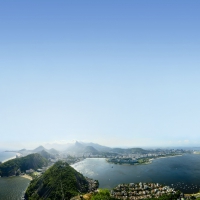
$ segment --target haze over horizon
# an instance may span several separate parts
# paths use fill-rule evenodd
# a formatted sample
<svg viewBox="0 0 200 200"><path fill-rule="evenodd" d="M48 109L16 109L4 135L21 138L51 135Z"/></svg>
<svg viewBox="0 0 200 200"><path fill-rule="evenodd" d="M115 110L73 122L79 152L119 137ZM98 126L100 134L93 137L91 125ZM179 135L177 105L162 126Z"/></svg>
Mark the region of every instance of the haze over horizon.
<svg viewBox="0 0 200 200"><path fill-rule="evenodd" d="M33 148L46 143L66 143L74 140L92 142L111 147L122 146L132 147L157 146L200 146L200 140L200 77L200 22L200 1L177 0L161 1L157 0L147 1L82 1L23 1L1 1L0 14L0 148Z"/></svg>

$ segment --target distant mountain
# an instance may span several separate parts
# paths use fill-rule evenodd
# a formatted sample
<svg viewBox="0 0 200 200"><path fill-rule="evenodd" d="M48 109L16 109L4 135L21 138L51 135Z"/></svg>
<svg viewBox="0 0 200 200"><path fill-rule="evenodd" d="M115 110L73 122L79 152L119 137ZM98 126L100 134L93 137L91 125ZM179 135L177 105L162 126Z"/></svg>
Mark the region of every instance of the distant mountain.
<svg viewBox="0 0 200 200"><path fill-rule="evenodd" d="M143 154L150 152L141 148L112 148L108 147L93 143L76 142L76 146L79 146L79 148L84 146L87 147L89 146L90 148L93 147L97 152L95 153L99 152L104 153L102 152L113 153L123 153L138 154L136 153ZM92 148L91 151L92 153Z"/></svg>
<svg viewBox="0 0 200 200"><path fill-rule="evenodd" d="M94 143L87 143L79 142L85 146L91 146L100 152L108 152L112 149L110 147L104 146Z"/></svg>
<svg viewBox="0 0 200 200"><path fill-rule="evenodd" d="M47 149L49 149L53 148L59 151L64 151L69 147L75 144L73 143L67 143L63 144L57 143L48 143L43 146Z"/></svg>
<svg viewBox="0 0 200 200"><path fill-rule="evenodd" d="M25 199L29 200L34 199L34 200L47 199L71 199L72 197L77 195L81 193L85 193L89 191L89 183L87 179L73 168L66 163L67 162L58 161L41 176L38 178L31 181L25 193Z"/></svg>
<svg viewBox="0 0 200 200"><path fill-rule="evenodd" d="M94 147L90 146L86 146L84 143L80 143L76 141L74 144L67 148L65 152L68 154L73 155L81 156L85 154L91 154L95 155L99 153L98 150L97 151Z"/></svg>
<svg viewBox="0 0 200 200"><path fill-rule="evenodd" d="M25 156L33 153L33 151L32 150L22 149L18 151L18 153L23 154Z"/></svg>
<svg viewBox="0 0 200 200"><path fill-rule="evenodd" d="M99 153L94 147L90 146L86 146L83 151L85 153L87 153L97 155Z"/></svg>
<svg viewBox="0 0 200 200"><path fill-rule="evenodd" d="M80 149L84 147L86 145L81 144L80 142L76 141L74 145L75 147ZM71 145L71 147L72 147L72 146Z"/></svg>
<svg viewBox="0 0 200 200"><path fill-rule="evenodd" d="M112 148L108 147L93 143L89 143L79 142L76 141L76 142L65 150L65 153L67 153L71 155L74 155L81 156L85 154L90 154L95 155L102 154L145 154L149 152L148 150L145 150L141 148Z"/></svg>
<svg viewBox="0 0 200 200"><path fill-rule="evenodd" d="M151 151L147 150L145 150L141 148L113 148L105 146L90 142L91 143L80 142L76 141L75 143L61 144L55 144L57 143L51 144L46 144L44 148L42 145L33 150L31 151L34 152L38 152L44 150L49 153L54 155L60 152L56 149L65 149L60 153L66 153L75 156L82 156L85 154L90 154L94 155L101 154L101 155L108 154L138 154L145 154ZM46 148L45 147L49 147L47 148L51 147L50 151ZM52 148L52 146L56 146L58 148Z"/></svg>
<svg viewBox="0 0 200 200"><path fill-rule="evenodd" d="M52 144L48 143L43 146L47 149L49 149L53 148L60 151L64 151L73 146L78 142L76 141L77 142L69 143L62 144L56 143L50 143ZM101 152L107 152L111 149L108 147L104 146L90 142L91 143L79 142L77 143L81 144L86 147L87 146L91 146L95 148L97 150Z"/></svg>
<svg viewBox="0 0 200 200"><path fill-rule="evenodd" d="M37 153L39 154L45 158L47 159L54 158L56 157L52 154L51 154L44 150L40 151Z"/></svg>
<svg viewBox="0 0 200 200"><path fill-rule="evenodd" d="M22 149L20 150L19 151L19 152L26 151L26 149Z"/></svg>
<svg viewBox="0 0 200 200"><path fill-rule="evenodd" d="M36 152L39 152L43 150L47 151L46 150L43 146L42 146L40 146L31 151L38 153Z"/></svg>
<svg viewBox="0 0 200 200"><path fill-rule="evenodd" d="M47 151L51 154L58 154L60 152L56 150L57 149L52 148Z"/></svg>
<svg viewBox="0 0 200 200"><path fill-rule="evenodd" d="M74 144L67 148L65 152L70 153L68 154L73 154L82 153L84 148L85 148L85 146L78 142L75 142Z"/></svg>
<svg viewBox="0 0 200 200"><path fill-rule="evenodd" d="M0 165L0 176L10 176L19 174L20 172L24 172L27 170L32 169L37 170L37 169L47 165L47 160L43 157L40 155L36 153L37 154L31 154L27 156L10 160L1 164Z"/></svg>
<svg viewBox="0 0 200 200"><path fill-rule="evenodd" d="M46 158L53 157L55 157L53 156L59 153L59 151L57 151L57 150L53 148L49 149L49 150L45 148L42 146L38 146L38 147L32 150L30 150L22 149L18 151L20 153L24 156L35 153L38 153ZM49 154L51 155L47 155L47 153Z"/></svg>
<svg viewBox="0 0 200 200"><path fill-rule="evenodd" d="M90 142L91 143L79 142L77 141L73 143L63 144L54 143L52 144L46 144L44 148L44 146L40 146L34 149L35 150L30 150L22 149L17 152L24 154L22 155L28 155L32 153L37 153L43 151L43 150L53 155L59 154L60 153L64 153L69 154L75 156L83 156L85 153L90 154L96 155L99 154L104 155L113 154L111 155L118 154L145 154L149 152L155 152L152 150L145 150L141 148L113 148L105 146ZM62 150L62 151L59 150L63 149Z"/></svg>

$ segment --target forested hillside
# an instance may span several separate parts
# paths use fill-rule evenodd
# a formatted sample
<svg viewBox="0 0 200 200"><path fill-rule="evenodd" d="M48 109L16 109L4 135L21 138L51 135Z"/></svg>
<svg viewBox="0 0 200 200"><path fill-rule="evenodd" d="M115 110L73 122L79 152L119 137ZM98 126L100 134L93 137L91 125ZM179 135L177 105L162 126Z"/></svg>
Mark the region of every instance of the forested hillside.
<svg viewBox="0 0 200 200"><path fill-rule="evenodd" d="M37 169L47 165L47 163L48 163L46 159L40 155L36 153L37 154L31 154L27 156L10 160L4 163L0 164L0 176L9 176L18 175L22 172L26 172L25 171L30 169L37 170Z"/></svg>
<svg viewBox="0 0 200 200"><path fill-rule="evenodd" d="M25 198L28 200L32 200L53 199L69 199L74 196L78 195L80 193L85 193L89 191L90 184L89 183L83 175L78 172L66 163L67 162L58 161L41 176L37 178L32 181L27 189L25 194Z"/></svg>

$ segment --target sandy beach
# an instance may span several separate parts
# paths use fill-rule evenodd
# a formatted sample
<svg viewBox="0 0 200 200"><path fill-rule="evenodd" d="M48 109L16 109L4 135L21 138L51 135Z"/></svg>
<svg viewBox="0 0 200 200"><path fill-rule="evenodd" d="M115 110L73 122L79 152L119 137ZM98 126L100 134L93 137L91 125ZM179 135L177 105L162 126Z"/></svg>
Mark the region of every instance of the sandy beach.
<svg viewBox="0 0 200 200"><path fill-rule="evenodd" d="M20 153L16 153L16 155L8 159L2 161L2 163L3 163L16 158L17 156L21 156L21 154Z"/></svg>
<svg viewBox="0 0 200 200"><path fill-rule="evenodd" d="M34 179L30 176L26 174L22 175L21 176L21 177L31 180L32 180Z"/></svg>

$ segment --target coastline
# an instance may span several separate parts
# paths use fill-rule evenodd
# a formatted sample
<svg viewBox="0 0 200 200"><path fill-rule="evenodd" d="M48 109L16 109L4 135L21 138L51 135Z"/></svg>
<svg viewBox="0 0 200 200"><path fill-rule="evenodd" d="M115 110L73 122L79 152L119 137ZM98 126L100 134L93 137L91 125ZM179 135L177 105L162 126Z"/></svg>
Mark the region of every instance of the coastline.
<svg viewBox="0 0 200 200"><path fill-rule="evenodd" d="M161 157L153 158L154 159L167 158L172 157L183 156L183 154L178 154L176 155L165 156Z"/></svg>
<svg viewBox="0 0 200 200"><path fill-rule="evenodd" d="M132 164L128 163L120 163L110 162L106 159L107 162L112 164L123 165L147 165L152 163L154 161L152 160L161 159L168 158L172 157L183 156L183 154L179 154L177 155L163 156L162 157L150 158L147 162L137 163Z"/></svg>
<svg viewBox="0 0 200 200"><path fill-rule="evenodd" d="M162 159L172 157L183 156L183 154L179 155L174 155L161 157L153 158L149 159L150 163L149 161L150 164L153 160L159 159Z"/></svg>
<svg viewBox="0 0 200 200"><path fill-rule="evenodd" d="M10 160L17 158L17 156L21 156L21 154L20 153L16 153L16 155L10 158L6 159L0 162L4 163Z"/></svg>
<svg viewBox="0 0 200 200"><path fill-rule="evenodd" d="M30 176L26 174L22 175L20 175L20 177L25 178L30 180L30 181L34 179Z"/></svg>
<svg viewBox="0 0 200 200"><path fill-rule="evenodd" d="M153 160L159 159L163 159L172 157L183 156L182 154L180 155L173 155L160 157L152 158L148 160L150 161L142 163L138 163L138 165L145 164L151 164Z"/></svg>

